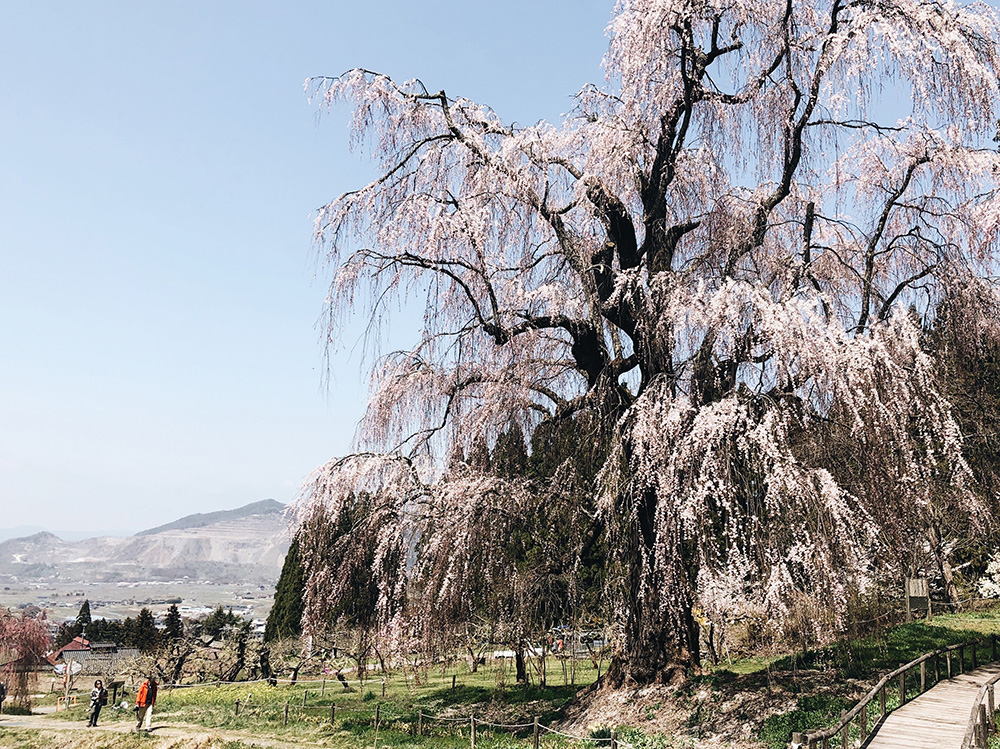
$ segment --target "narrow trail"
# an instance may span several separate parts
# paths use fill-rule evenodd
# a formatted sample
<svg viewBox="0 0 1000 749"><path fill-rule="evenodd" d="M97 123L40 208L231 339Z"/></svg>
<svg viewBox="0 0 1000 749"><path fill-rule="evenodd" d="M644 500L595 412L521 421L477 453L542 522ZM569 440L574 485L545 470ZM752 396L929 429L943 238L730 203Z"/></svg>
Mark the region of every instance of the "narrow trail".
<svg viewBox="0 0 1000 749"><path fill-rule="evenodd" d="M0 715L0 749L11 745L4 741L4 729L25 729L39 731L50 731L80 739L81 745L92 746L95 734L127 734L134 731L134 721L112 719L89 728L81 721L72 721L54 718L54 708L41 708L37 713L29 716L15 715ZM176 722L157 722L154 714L152 736L165 739L182 740L186 739L203 741L213 738L230 741L236 740L258 747L281 747L292 746L329 748L329 744L322 744L292 736L262 736L243 731L227 730Z"/></svg>
<svg viewBox="0 0 1000 749"><path fill-rule="evenodd" d="M940 682L926 692L889 714L864 747L872 749L960 749L962 744L969 721L973 704L981 685L1000 672L1000 664L991 664Z"/></svg>

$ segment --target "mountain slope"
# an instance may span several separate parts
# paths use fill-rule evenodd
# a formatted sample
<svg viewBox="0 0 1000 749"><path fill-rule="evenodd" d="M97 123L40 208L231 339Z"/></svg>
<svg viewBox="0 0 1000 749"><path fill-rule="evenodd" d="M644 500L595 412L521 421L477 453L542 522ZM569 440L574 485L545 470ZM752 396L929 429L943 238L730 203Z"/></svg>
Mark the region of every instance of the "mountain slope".
<svg viewBox="0 0 1000 749"><path fill-rule="evenodd" d="M232 510L217 511L208 513L197 513L183 517L175 521L136 533L135 536L147 536L171 530L179 530L204 527L220 521L236 520L253 515L260 515L284 512L285 505L272 499L266 499Z"/></svg>
<svg viewBox="0 0 1000 749"><path fill-rule="evenodd" d="M27 582L57 579L64 582L131 582L179 580L183 579L274 584L290 541L283 505L273 500L265 500L234 510L193 515L130 537L106 537L67 542L48 532L0 542L0 580Z"/></svg>

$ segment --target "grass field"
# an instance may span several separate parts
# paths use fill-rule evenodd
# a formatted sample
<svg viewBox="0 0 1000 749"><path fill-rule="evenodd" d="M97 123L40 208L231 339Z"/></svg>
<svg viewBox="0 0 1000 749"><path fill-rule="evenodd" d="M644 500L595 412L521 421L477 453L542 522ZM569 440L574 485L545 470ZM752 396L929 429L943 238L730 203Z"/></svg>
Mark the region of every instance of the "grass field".
<svg viewBox="0 0 1000 749"><path fill-rule="evenodd" d="M540 719L542 748L608 746L609 726L573 740L547 732L544 727L557 720L580 689L594 682L598 674L589 662L578 661L574 679L567 670L565 685L561 665L554 659L549 662L549 688L513 686L509 667L494 669L492 662L474 674L463 664L431 670L415 682L412 673L395 672L386 679L384 696L381 675L345 691L335 679L272 687L262 683L162 689L156 706L153 736L105 733L100 738L86 734L84 707L59 712L45 719L48 725L79 721L78 743L59 743L50 735L32 731L7 730L0 732L0 747L39 749L46 747L93 749L196 747L200 749L237 749L305 743L337 749L368 747L470 747L473 715L477 723L477 747L484 749L524 749L531 745L533 719ZM766 717L758 737L767 747L785 747L792 732L831 725L865 687L886 673L928 651L981 636L1000 635L1000 609L988 611L936 616L932 622L915 622L893 627L873 636L793 655L748 658L728 664L694 680L702 688L749 691L769 689L775 674L793 691L795 709ZM649 734L623 725L619 737L637 748L697 746L690 736ZM835 674L834 687L814 692L788 677L794 672ZM125 728L135 719L130 709L104 711L100 722ZM979 647L978 662L987 663L992 655L988 641ZM217 737L194 739L202 728L217 729ZM520 728L499 730L489 724L518 724ZM170 731L190 734L183 740L167 735ZM41 706L54 704L54 695L42 699ZM889 694L889 708L898 702L898 696Z"/></svg>
<svg viewBox="0 0 1000 749"><path fill-rule="evenodd" d="M333 747L373 746L377 735L379 746L404 747L469 747L473 715L477 721L477 748L512 747L529 745L535 717L540 721L542 746L586 745L597 746L605 742L569 742L565 738L547 733L544 727L559 717L561 710L580 689L594 682L598 673L589 662L578 661L574 679L567 671L564 685L562 669L548 672L550 685L555 675L557 684L543 689L536 686L521 687L505 683L506 671L483 667L474 674L465 667L434 670L422 676L419 684L409 675L398 672L386 678L384 688L381 675L347 691L335 680L301 682L293 686L283 684L273 687L263 683L161 689L154 712L156 726L201 726L249 736L311 742ZM104 709L100 723L127 723L135 720L130 709ZM86 714L81 695L79 707L53 714L52 720L85 722ZM521 728L499 729L489 724L515 724ZM54 703L55 696L48 696L40 704Z"/></svg>

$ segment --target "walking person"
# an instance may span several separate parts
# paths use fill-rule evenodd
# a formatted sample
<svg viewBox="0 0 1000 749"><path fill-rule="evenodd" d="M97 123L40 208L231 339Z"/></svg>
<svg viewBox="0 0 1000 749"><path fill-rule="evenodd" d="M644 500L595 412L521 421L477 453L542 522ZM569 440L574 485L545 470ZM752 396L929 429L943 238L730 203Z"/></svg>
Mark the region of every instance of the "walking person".
<svg viewBox="0 0 1000 749"><path fill-rule="evenodd" d="M88 723L88 727L96 727L99 714L100 714L102 707L106 705L108 701L108 693L101 680L96 680L90 696L90 711Z"/></svg>
<svg viewBox="0 0 1000 749"><path fill-rule="evenodd" d="M140 687L137 695L136 704L136 714L137 720L136 731L141 730L145 722L145 729L147 733L151 732L151 723L153 708L155 704L157 691L157 683L154 676L150 674Z"/></svg>

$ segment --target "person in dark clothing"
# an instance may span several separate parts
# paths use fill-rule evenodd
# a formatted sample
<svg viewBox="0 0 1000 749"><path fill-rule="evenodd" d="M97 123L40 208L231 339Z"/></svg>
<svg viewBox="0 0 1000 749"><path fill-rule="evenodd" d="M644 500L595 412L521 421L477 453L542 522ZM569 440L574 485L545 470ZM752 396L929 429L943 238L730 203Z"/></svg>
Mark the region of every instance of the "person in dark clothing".
<svg viewBox="0 0 1000 749"><path fill-rule="evenodd" d="M6 688L3 682L0 682L0 714L2 714L3 708L3 703L6 697Z"/></svg>
<svg viewBox="0 0 1000 749"><path fill-rule="evenodd" d="M102 707L106 705L108 701L108 693L101 680L96 680L90 696L90 710L88 723L88 727L96 727L99 714L100 714Z"/></svg>

